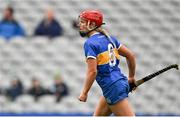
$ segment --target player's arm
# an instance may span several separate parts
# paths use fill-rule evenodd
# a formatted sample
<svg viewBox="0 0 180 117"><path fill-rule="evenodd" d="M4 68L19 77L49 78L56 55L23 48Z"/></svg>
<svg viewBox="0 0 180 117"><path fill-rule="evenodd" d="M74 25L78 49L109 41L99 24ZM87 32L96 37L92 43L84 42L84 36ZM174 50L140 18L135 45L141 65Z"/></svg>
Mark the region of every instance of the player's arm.
<svg viewBox="0 0 180 117"><path fill-rule="evenodd" d="M97 73L97 60L95 59L90 58L88 59L87 60L87 68L88 66L87 70L87 74L84 86L82 91L79 97L79 100L85 102L87 99L88 93L96 77Z"/></svg>
<svg viewBox="0 0 180 117"><path fill-rule="evenodd" d="M136 66L135 55L132 51L125 46L123 45L122 44L118 50L118 52L120 55L125 57L128 65L129 73L129 79L130 83L135 81L134 77L135 75L135 70Z"/></svg>

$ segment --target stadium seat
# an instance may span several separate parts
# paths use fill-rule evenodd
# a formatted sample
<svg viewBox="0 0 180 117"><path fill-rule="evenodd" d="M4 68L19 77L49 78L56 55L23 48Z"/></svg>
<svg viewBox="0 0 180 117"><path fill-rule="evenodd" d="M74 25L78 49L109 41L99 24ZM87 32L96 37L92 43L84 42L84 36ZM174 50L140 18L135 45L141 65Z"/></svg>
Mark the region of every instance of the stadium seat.
<svg viewBox="0 0 180 117"><path fill-rule="evenodd" d="M24 112L23 105L22 107L19 103L13 102L15 103L8 103L8 105L5 105L2 110L4 110L1 112L10 113L20 113Z"/></svg>
<svg viewBox="0 0 180 117"><path fill-rule="evenodd" d="M28 106L35 103L34 97L33 97L30 95L25 94L20 96L16 99L16 102L23 106Z"/></svg>

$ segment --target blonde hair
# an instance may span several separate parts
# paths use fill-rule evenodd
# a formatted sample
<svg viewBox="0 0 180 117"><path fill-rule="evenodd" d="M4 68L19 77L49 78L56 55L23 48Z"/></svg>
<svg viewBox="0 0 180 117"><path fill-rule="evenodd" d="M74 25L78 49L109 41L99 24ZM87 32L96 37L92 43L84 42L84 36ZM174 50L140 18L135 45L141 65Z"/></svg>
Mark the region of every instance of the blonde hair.
<svg viewBox="0 0 180 117"><path fill-rule="evenodd" d="M111 44L113 44L114 47L116 48L116 47L111 38L109 34L106 30L101 27L100 27L95 30L101 33L107 37Z"/></svg>
<svg viewBox="0 0 180 117"><path fill-rule="evenodd" d="M101 33L106 36L106 37L111 38L109 34L106 30L101 27L100 27L95 30Z"/></svg>

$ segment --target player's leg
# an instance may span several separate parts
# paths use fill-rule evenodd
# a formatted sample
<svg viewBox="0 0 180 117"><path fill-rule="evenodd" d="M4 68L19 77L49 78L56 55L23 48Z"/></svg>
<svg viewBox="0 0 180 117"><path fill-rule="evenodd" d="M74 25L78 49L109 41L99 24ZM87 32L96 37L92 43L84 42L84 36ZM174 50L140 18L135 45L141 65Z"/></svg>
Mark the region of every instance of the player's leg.
<svg viewBox="0 0 180 117"><path fill-rule="evenodd" d="M129 103L127 99L128 98L126 98L122 100L113 105L111 105L109 106L111 110L114 114L114 115L119 116L135 116L135 114L132 109L132 108Z"/></svg>
<svg viewBox="0 0 180 117"><path fill-rule="evenodd" d="M94 116L107 116L111 115L112 112L111 111L103 95L100 99L100 100L93 115Z"/></svg>

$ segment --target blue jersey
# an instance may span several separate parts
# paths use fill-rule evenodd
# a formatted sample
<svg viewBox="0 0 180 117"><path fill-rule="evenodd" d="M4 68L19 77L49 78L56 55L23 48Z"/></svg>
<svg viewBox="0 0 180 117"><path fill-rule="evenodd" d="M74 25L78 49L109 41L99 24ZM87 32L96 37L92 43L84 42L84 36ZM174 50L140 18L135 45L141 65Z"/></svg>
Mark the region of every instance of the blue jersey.
<svg viewBox="0 0 180 117"><path fill-rule="evenodd" d="M122 79L127 79L121 72L120 68L118 67L120 60L120 56L118 53L118 49L120 48L121 44L116 38L112 37L110 42L107 37L104 35L100 33L97 33L88 38L84 44L84 48L86 59L91 58L97 59L97 71L98 71L96 79L97 82L100 86L104 93L108 87L109 87L119 80Z"/></svg>

